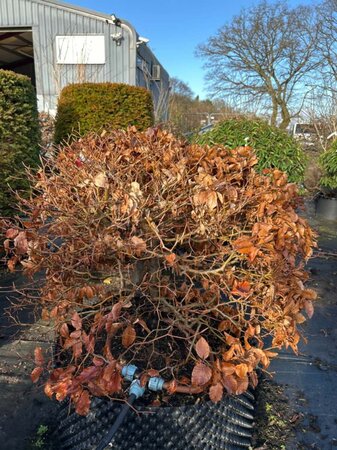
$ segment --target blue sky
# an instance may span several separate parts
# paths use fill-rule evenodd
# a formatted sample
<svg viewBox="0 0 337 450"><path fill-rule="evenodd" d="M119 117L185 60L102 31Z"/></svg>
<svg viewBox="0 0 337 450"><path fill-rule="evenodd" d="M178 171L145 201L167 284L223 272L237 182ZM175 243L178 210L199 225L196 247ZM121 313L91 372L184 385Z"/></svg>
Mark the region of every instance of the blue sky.
<svg viewBox="0 0 337 450"><path fill-rule="evenodd" d="M107 13L112 13L131 22L140 35L150 39L149 45L171 76L175 76L188 83L194 92L202 98L207 96L203 80L205 73L203 67L203 61L195 57L194 53L198 44L204 42L234 15L238 13L241 8L250 6L258 2L253 0L155 0L70 0L68 2L84 7ZM304 3L309 4L309 0L300 1L296 0L291 0L292 4Z"/></svg>

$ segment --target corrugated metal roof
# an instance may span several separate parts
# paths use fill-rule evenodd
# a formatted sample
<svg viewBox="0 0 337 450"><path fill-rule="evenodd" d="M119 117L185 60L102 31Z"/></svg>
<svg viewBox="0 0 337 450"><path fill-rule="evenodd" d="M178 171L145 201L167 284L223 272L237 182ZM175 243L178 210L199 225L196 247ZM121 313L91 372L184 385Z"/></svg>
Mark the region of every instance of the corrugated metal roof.
<svg viewBox="0 0 337 450"><path fill-rule="evenodd" d="M36 3L45 4L50 4L56 7L59 7L63 9L66 9L73 12L80 12L78 13L89 15L96 18L107 20L112 20L110 15L102 13L75 5L56 0L32 0ZM121 19L119 19L123 22L125 21Z"/></svg>

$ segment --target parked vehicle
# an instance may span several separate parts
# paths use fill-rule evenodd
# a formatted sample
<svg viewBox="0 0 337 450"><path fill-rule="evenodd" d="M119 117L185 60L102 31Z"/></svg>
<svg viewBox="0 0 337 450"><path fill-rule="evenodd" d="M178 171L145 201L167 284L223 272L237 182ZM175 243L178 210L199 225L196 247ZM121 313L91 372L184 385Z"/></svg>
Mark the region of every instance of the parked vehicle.
<svg viewBox="0 0 337 450"><path fill-rule="evenodd" d="M317 134L317 130L313 124L299 123L295 123L294 125L291 133L294 138L303 142L307 145L310 146L314 146L316 143L317 139L319 136Z"/></svg>

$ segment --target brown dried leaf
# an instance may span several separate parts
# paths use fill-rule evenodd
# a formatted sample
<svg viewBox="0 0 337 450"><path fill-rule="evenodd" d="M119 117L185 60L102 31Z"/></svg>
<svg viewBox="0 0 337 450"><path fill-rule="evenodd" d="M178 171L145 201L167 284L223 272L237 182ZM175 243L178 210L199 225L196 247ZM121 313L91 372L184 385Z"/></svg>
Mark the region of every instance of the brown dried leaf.
<svg viewBox="0 0 337 450"><path fill-rule="evenodd" d="M122 390L122 379L121 375L119 371L115 370L113 374L111 376L108 382L106 384L106 388L109 395L110 393L110 395L114 393L119 392Z"/></svg>
<svg viewBox="0 0 337 450"><path fill-rule="evenodd" d="M266 368L269 366L270 362L270 361L266 353L266 352L261 349L256 348L252 348L252 350L256 355L258 358L261 363L262 361L263 366Z"/></svg>
<svg viewBox="0 0 337 450"><path fill-rule="evenodd" d="M83 330L82 335L82 340L88 353L94 353L95 347L95 337L91 332L88 336Z"/></svg>
<svg viewBox="0 0 337 450"><path fill-rule="evenodd" d="M86 286L85 289L85 296L89 299L90 299L94 297L94 291L91 286Z"/></svg>
<svg viewBox="0 0 337 450"><path fill-rule="evenodd" d="M111 317L113 321L117 321L119 319L121 312L123 304L122 302L118 302L114 304L111 311Z"/></svg>
<svg viewBox="0 0 337 450"><path fill-rule="evenodd" d="M147 370L147 372L148 376L153 377L159 377L160 375L159 371L155 369L151 369Z"/></svg>
<svg viewBox="0 0 337 450"><path fill-rule="evenodd" d="M109 183L108 184L108 179L105 173L103 172L102 172L98 174L94 177L94 184L95 186L100 188L104 188L108 187Z"/></svg>
<svg viewBox="0 0 337 450"><path fill-rule="evenodd" d="M236 366L233 364L226 362L222 362L221 365L221 371L225 377L232 374L236 372L235 371Z"/></svg>
<svg viewBox="0 0 337 450"><path fill-rule="evenodd" d="M302 292L302 294L306 299L311 300L315 300L317 298L317 294L314 290L310 289L304 289Z"/></svg>
<svg viewBox="0 0 337 450"><path fill-rule="evenodd" d="M259 250L251 241L246 238L241 237L232 243L234 249L239 253L248 255L250 261L253 262L259 251Z"/></svg>
<svg viewBox="0 0 337 450"><path fill-rule="evenodd" d="M168 265L173 266L175 265L176 259L176 255L175 253L171 253L171 254L165 256L165 259Z"/></svg>
<svg viewBox="0 0 337 450"><path fill-rule="evenodd" d="M243 297L248 295L250 293L251 287L250 283L246 280L237 282L236 280L235 280L233 288L231 292L234 295L238 295Z"/></svg>
<svg viewBox="0 0 337 450"><path fill-rule="evenodd" d="M249 377L251 384L253 388L257 388L256 387L258 384L258 378L256 372L251 372L250 374L249 372Z"/></svg>
<svg viewBox="0 0 337 450"><path fill-rule="evenodd" d="M196 344L195 348L198 355L201 359L206 359L209 357L210 351L210 347L208 343L204 337L200 337Z"/></svg>
<svg viewBox="0 0 337 450"><path fill-rule="evenodd" d="M245 254L249 254L251 250L252 247L254 247L254 245L249 239L242 237L241 237L231 243L234 249L241 253Z"/></svg>
<svg viewBox="0 0 337 450"><path fill-rule="evenodd" d="M155 399L151 404L150 406L155 407L160 407L161 405L161 401L159 399Z"/></svg>
<svg viewBox="0 0 337 450"><path fill-rule="evenodd" d="M50 312L50 317L52 318L56 318L59 312L59 307L57 306L53 308Z"/></svg>
<svg viewBox="0 0 337 450"><path fill-rule="evenodd" d="M43 356L42 349L41 347L36 347L34 350L34 359L36 366L43 366L43 365L45 361Z"/></svg>
<svg viewBox="0 0 337 450"><path fill-rule="evenodd" d="M237 388L235 392L236 395L239 395L245 392L248 388L249 382L247 374L246 376L237 380Z"/></svg>
<svg viewBox="0 0 337 450"><path fill-rule="evenodd" d="M36 383L39 379L43 371L43 367L35 367L32 372L31 375L31 379L33 383Z"/></svg>
<svg viewBox="0 0 337 450"><path fill-rule="evenodd" d="M193 196L193 201L196 206L206 206L211 210L213 210L217 205L218 199L217 194L215 191L211 190L206 190L198 193Z"/></svg>
<svg viewBox="0 0 337 450"><path fill-rule="evenodd" d="M67 338L66 338L65 342L63 343L63 347L66 351L68 349L77 343L77 339Z"/></svg>
<svg viewBox="0 0 337 450"><path fill-rule="evenodd" d="M136 338L136 332L133 326L129 325L128 325L124 331L122 335L122 345L127 348L128 347L132 345Z"/></svg>
<svg viewBox="0 0 337 450"><path fill-rule="evenodd" d="M70 338L77 340L78 339L81 337L82 332L81 330L77 330L70 333Z"/></svg>
<svg viewBox="0 0 337 450"><path fill-rule="evenodd" d="M5 235L7 239L15 239L16 235L17 236L19 232L19 230L11 228L7 230Z"/></svg>
<svg viewBox="0 0 337 450"><path fill-rule="evenodd" d="M134 249L136 256L141 256L142 253L146 251L146 242L142 239L136 236L134 236L130 239L131 247Z"/></svg>
<svg viewBox="0 0 337 450"><path fill-rule="evenodd" d="M48 310L45 308L42 309L41 317L43 321L48 321L50 318Z"/></svg>
<svg viewBox="0 0 337 450"><path fill-rule="evenodd" d="M10 271L10 272L14 272L15 271L15 267L17 263L19 260L20 259L16 256L12 257L9 261L8 259L7 266Z"/></svg>
<svg viewBox="0 0 337 450"><path fill-rule="evenodd" d="M212 402L215 403L220 402L223 396L223 387L221 383L220 382L216 384L211 386L209 390L209 396Z"/></svg>
<svg viewBox="0 0 337 450"><path fill-rule="evenodd" d="M44 393L51 399L52 399L53 393L54 393L52 385L50 380L49 379L45 385L44 389Z"/></svg>
<svg viewBox="0 0 337 450"><path fill-rule="evenodd" d="M236 393L237 389L237 381L234 375L226 375L228 376L223 376L222 383L228 393L228 394L232 395Z"/></svg>
<svg viewBox="0 0 337 450"><path fill-rule="evenodd" d="M4 249L6 253L7 255L10 249L10 241L9 239L5 239L3 243L3 244Z"/></svg>
<svg viewBox="0 0 337 450"><path fill-rule="evenodd" d="M14 240L14 244L16 249L16 254L21 255L23 255L27 253L28 247L28 242L26 234L26 232L20 232Z"/></svg>
<svg viewBox="0 0 337 450"><path fill-rule="evenodd" d="M305 322L306 320L306 319L303 314L299 313L297 313L295 317L296 318L296 322L299 324L301 324Z"/></svg>
<svg viewBox="0 0 337 450"><path fill-rule="evenodd" d="M103 364L104 366L104 360L102 358L95 356L93 359L93 364L98 367L102 366Z"/></svg>
<svg viewBox="0 0 337 450"><path fill-rule="evenodd" d="M187 386L190 385L191 381L188 377L184 376L183 375L180 379L179 377L179 384Z"/></svg>
<svg viewBox="0 0 337 450"><path fill-rule="evenodd" d="M65 338L68 338L69 336L69 329L67 324L65 323L64 322L61 326L59 331L61 336Z"/></svg>
<svg viewBox="0 0 337 450"><path fill-rule="evenodd" d="M238 341L238 339L229 334L225 332L224 335L225 335L226 343L231 346L234 346Z"/></svg>
<svg viewBox="0 0 337 450"><path fill-rule="evenodd" d="M82 321L78 313L76 312L75 311L71 319L72 326L76 329L74 330L81 330L82 328Z"/></svg>
<svg viewBox="0 0 337 450"><path fill-rule="evenodd" d="M82 342L78 341L72 347L74 358L77 359L82 355Z"/></svg>
<svg viewBox="0 0 337 450"><path fill-rule="evenodd" d="M177 381L175 379L171 380L168 384L167 382L167 385L166 389L169 394L172 395L176 392L177 388Z"/></svg>
<svg viewBox="0 0 337 450"><path fill-rule="evenodd" d="M83 369L80 374L77 378L81 383L85 383L94 379L98 376L97 375L101 373L101 369L99 367L95 366L90 366Z"/></svg>
<svg viewBox="0 0 337 450"><path fill-rule="evenodd" d="M242 363L235 366L235 372L238 377L243 379L244 378L246 377L248 370L248 366L246 364Z"/></svg>
<svg viewBox="0 0 337 450"><path fill-rule="evenodd" d="M80 396L76 402L76 413L83 416L87 415L89 411L90 407L90 398L89 393L87 390L83 390Z"/></svg>
<svg viewBox="0 0 337 450"><path fill-rule="evenodd" d="M313 304L311 300L307 300L305 303L305 308L306 314L307 314L309 319L311 319L314 313L314 308Z"/></svg>
<svg viewBox="0 0 337 450"><path fill-rule="evenodd" d="M148 381L148 376L145 371L142 375L141 373L140 379L139 377L140 385L143 387L145 387Z"/></svg>
<svg viewBox="0 0 337 450"><path fill-rule="evenodd" d="M135 324L139 323L140 326L148 333L152 332L151 331L144 320L142 319L136 319L134 323Z"/></svg>
<svg viewBox="0 0 337 450"><path fill-rule="evenodd" d="M196 386L203 386L209 382L212 376L212 371L210 367L201 362L197 362L193 369L192 374L192 384Z"/></svg>

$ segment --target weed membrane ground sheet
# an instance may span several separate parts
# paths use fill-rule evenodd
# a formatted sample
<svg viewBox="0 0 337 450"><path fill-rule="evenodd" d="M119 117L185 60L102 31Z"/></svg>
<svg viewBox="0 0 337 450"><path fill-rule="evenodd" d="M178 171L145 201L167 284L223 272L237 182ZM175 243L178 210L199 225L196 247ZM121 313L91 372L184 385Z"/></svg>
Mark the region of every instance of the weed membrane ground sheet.
<svg viewBox="0 0 337 450"><path fill-rule="evenodd" d="M302 332L309 342L301 343L298 356L291 351L281 351L278 358L273 360L269 369L275 376L262 382L258 392L257 432L256 447L264 450L275 449L308 449L331 450L337 448L337 292L337 234L337 221L325 221L316 216L312 203L308 203L305 213L312 226L319 234L317 251L309 262L307 268L311 273L310 286L317 291L319 297L315 304L315 312L312 319L302 324Z"/></svg>

